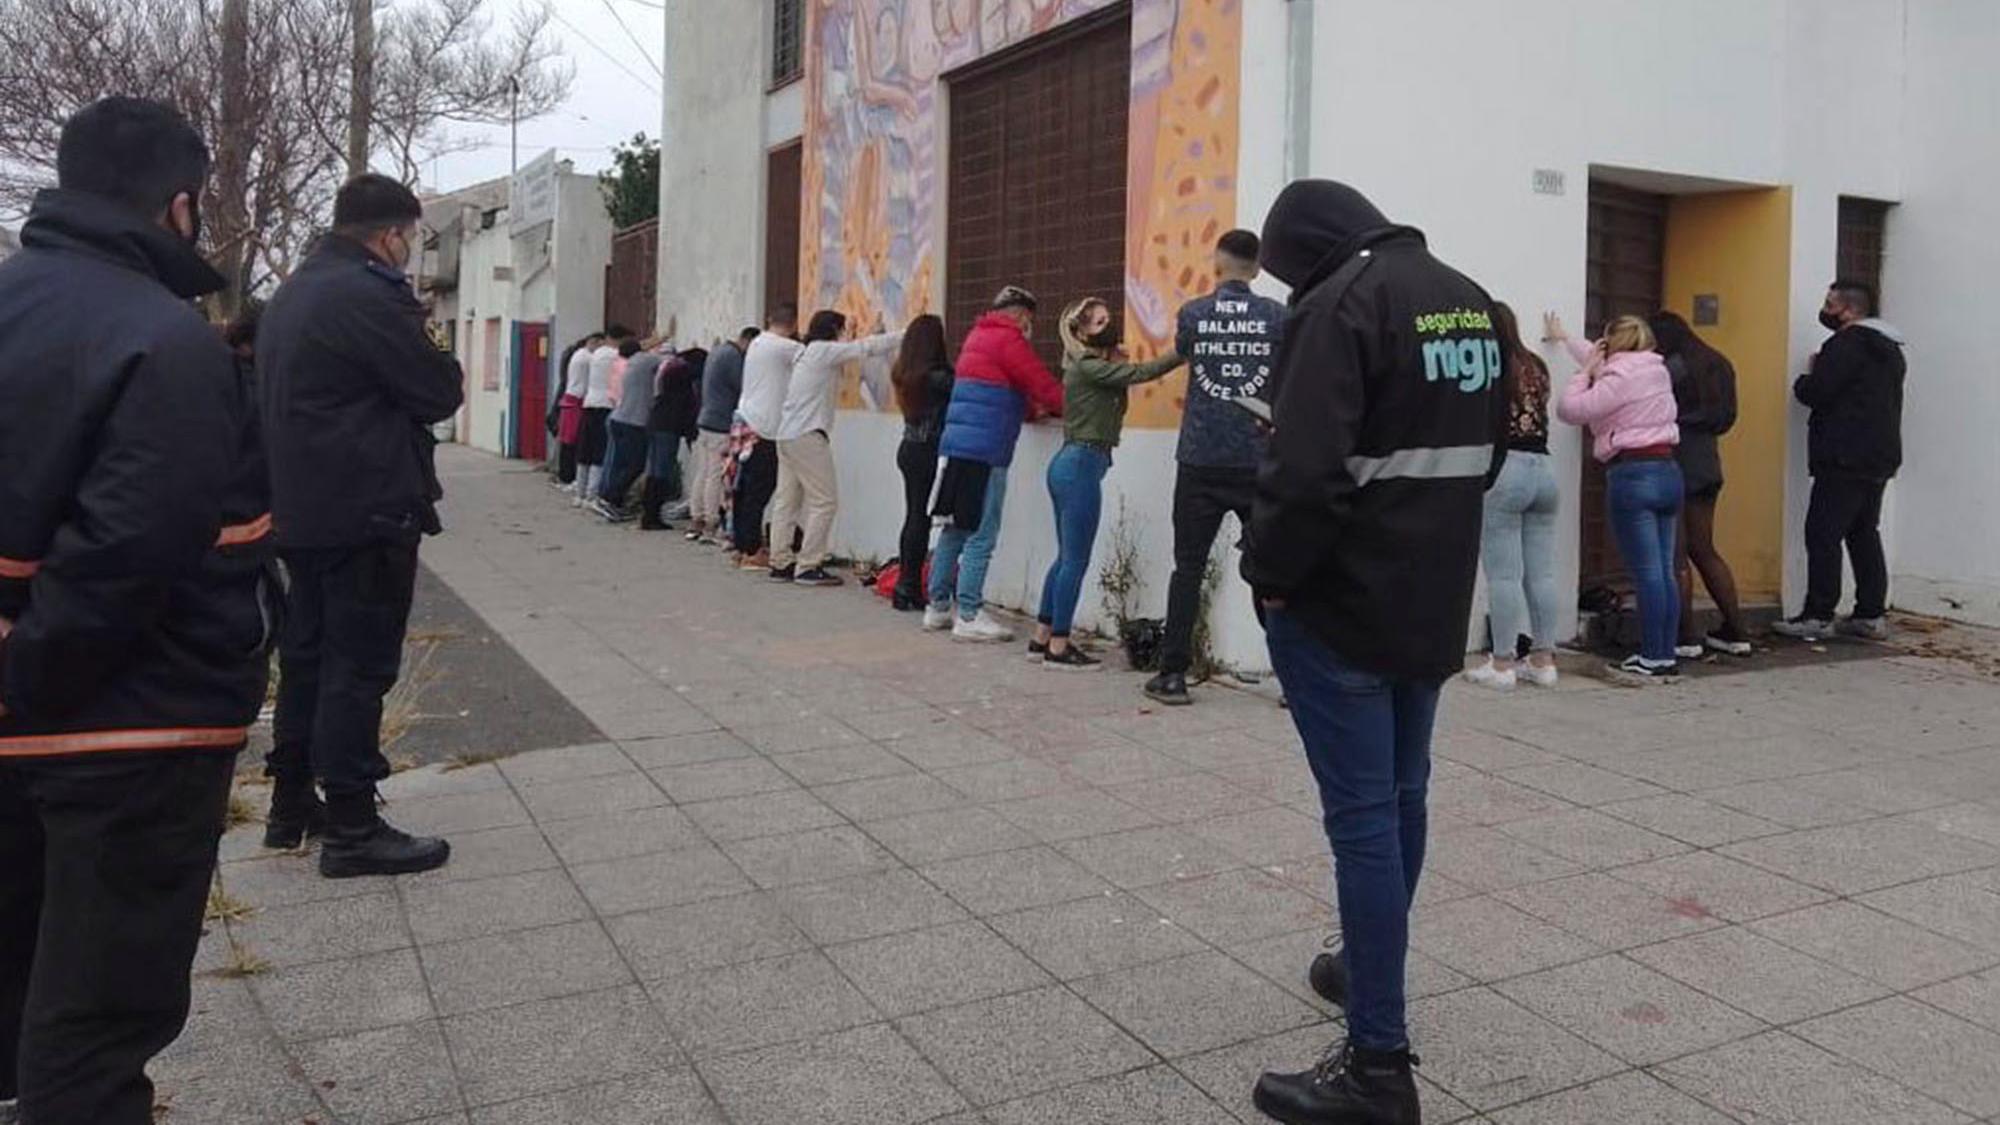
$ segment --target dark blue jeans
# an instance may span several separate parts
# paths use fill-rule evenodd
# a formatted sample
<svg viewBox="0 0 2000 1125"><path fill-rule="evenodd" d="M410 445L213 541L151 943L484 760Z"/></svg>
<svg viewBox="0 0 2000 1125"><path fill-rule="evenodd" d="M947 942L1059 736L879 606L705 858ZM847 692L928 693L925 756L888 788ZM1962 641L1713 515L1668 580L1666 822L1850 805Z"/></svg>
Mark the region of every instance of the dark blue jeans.
<svg viewBox="0 0 2000 1125"><path fill-rule="evenodd" d="M1350 991L1347 1013L1351 1043L1366 1050L1391 1051L1406 1048L1405 985L1409 913L1416 893L1426 848L1431 735L1441 686L1439 681L1388 678L1350 665L1282 608L1266 611L1267 642L1320 794L1324 821L1334 860L1336 891Z"/></svg>
<svg viewBox="0 0 2000 1125"><path fill-rule="evenodd" d="M1671 458L1615 462L1607 468L1607 510L1617 544L1635 585L1642 630L1641 657L1654 662L1674 662L1680 610L1675 571L1678 527L1683 498L1683 478L1678 464Z"/></svg>
<svg viewBox="0 0 2000 1125"><path fill-rule="evenodd" d="M1052 500L1057 534L1058 552L1045 577L1038 620L1050 626L1053 636L1069 637L1091 557L1102 511L1102 482L1111 465L1110 452L1094 446L1069 442L1052 458L1047 471L1047 486Z"/></svg>

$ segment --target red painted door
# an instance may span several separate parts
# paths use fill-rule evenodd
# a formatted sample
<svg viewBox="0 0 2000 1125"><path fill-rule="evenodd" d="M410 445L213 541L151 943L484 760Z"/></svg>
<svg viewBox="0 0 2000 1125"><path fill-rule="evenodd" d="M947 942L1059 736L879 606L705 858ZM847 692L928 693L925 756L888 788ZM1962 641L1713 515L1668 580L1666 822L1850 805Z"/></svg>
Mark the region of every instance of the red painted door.
<svg viewBox="0 0 2000 1125"><path fill-rule="evenodd" d="M517 400L515 405L516 435L515 455L522 459L539 462L547 460L548 440L546 417L549 404L549 370L550 358L547 323L523 323L517 325L516 354L518 358Z"/></svg>

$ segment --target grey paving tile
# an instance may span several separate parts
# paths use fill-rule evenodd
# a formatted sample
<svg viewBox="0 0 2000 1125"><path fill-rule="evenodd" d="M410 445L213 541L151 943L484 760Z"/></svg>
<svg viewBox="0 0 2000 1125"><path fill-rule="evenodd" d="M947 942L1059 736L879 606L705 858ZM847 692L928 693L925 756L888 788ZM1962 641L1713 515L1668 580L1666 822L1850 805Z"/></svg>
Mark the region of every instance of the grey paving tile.
<svg viewBox="0 0 2000 1125"><path fill-rule="evenodd" d="M1240 869L1219 874L1147 887L1134 893L1164 916L1209 941L1223 945L1237 944L1330 923L1327 906L1263 871Z"/></svg>
<svg viewBox="0 0 2000 1125"><path fill-rule="evenodd" d="M2000 968L1949 980L1928 987L1914 994L1919 999L1994 1031L2000 1031Z"/></svg>
<svg viewBox="0 0 2000 1125"><path fill-rule="evenodd" d="M1523 1101L1611 1074L1625 1068L1615 1058L1487 989L1471 988L1412 1003L1409 1016L1413 1041L1420 1043L1425 1063L1423 1076L1469 1106L1484 1111Z"/></svg>
<svg viewBox="0 0 2000 1125"><path fill-rule="evenodd" d="M517 826L456 835L451 838L452 850L449 864L431 871L402 877L405 886L473 880L553 869L560 865L560 859L549 846L540 827Z"/></svg>
<svg viewBox="0 0 2000 1125"><path fill-rule="evenodd" d="M976 1105L987 1105L1130 1070L1154 1061L1149 1051L1064 988L1052 988L993 999L898 1020L896 1027Z"/></svg>
<svg viewBox="0 0 2000 1125"><path fill-rule="evenodd" d="M1561 761L1506 770L1499 775L1509 781L1535 789L1576 805L1591 807L1664 795L1668 792L1656 785L1584 763Z"/></svg>
<svg viewBox="0 0 2000 1125"><path fill-rule="evenodd" d="M592 1085L488 1107L476 1111L471 1118L473 1125L707 1125L725 1125L724 1117L690 1070L681 1068Z"/></svg>
<svg viewBox="0 0 2000 1125"><path fill-rule="evenodd" d="M677 1040L696 1059L813 1037L879 1020L880 1016L862 994L844 980L829 961L815 950L706 970L652 981L646 985Z"/></svg>
<svg viewBox="0 0 2000 1125"><path fill-rule="evenodd" d="M827 948L825 952L855 986L885 1015L901 1016L1045 986L1053 982L1049 975L1000 938L982 922L966 921Z"/></svg>
<svg viewBox="0 0 2000 1125"><path fill-rule="evenodd" d="M699 846L578 866L571 870L577 886L597 912L607 916L722 897L753 889L729 858L710 845Z"/></svg>
<svg viewBox="0 0 2000 1125"><path fill-rule="evenodd" d="M1612 1121L1622 1125L1730 1125L1733 1119L1643 1073L1632 1071L1492 1113L1489 1118L1496 1125L1601 1125Z"/></svg>
<svg viewBox="0 0 2000 1125"><path fill-rule="evenodd" d="M952 899L912 871L899 868L777 891L775 897L780 907L806 933L822 944L860 940L967 919L968 913Z"/></svg>
<svg viewBox="0 0 2000 1125"><path fill-rule="evenodd" d="M2000 1034L1935 1008L1904 997L1892 997L1811 1020L1792 1029L1799 1037L1976 1117L2000 1113Z"/></svg>
<svg viewBox="0 0 2000 1125"><path fill-rule="evenodd" d="M1169 823L1178 823L1252 811L1269 805L1272 800L1235 787L1210 773L1191 773L1119 785L1108 790L1112 795Z"/></svg>
<svg viewBox="0 0 2000 1125"><path fill-rule="evenodd" d="M1031 846L1035 839L987 808L954 808L871 822L866 828L867 833L905 862L916 866Z"/></svg>
<svg viewBox="0 0 2000 1125"><path fill-rule="evenodd" d="M384 799L394 804L426 798L506 790L510 784L494 763L484 763L454 768L450 763L401 770L383 781L377 787Z"/></svg>
<svg viewBox="0 0 2000 1125"><path fill-rule="evenodd" d="M1812 830L1736 843L1720 849L1723 853L1811 885L1849 895L1981 867L2000 865L2000 848L1905 821L1892 819Z"/></svg>
<svg viewBox="0 0 2000 1125"><path fill-rule="evenodd" d="M333 880L319 876L316 855L268 852L263 857L219 865L217 877L227 893L239 902L256 909L265 909L386 892L394 887L394 879L389 877L369 877Z"/></svg>
<svg viewBox="0 0 2000 1125"><path fill-rule="evenodd" d="M1017 757L1015 748L963 722L946 721L929 724L923 729L907 733L887 744L892 751L920 769L936 771Z"/></svg>
<svg viewBox="0 0 2000 1125"><path fill-rule="evenodd" d="M308 1120L325 1113L322 1103L298 1071L296 1063L276 1043L251 1039L195 1052L165 1052L147 1068L155 1084L154 1105L163 1108L162 1119L180 1118L182 1122L222 1123Z"/></svg>
<svg viewBox="0 0 2000 1125"><path fill-rule="evenodd" d="M683 848L702 842L702 835L684 811L670 807L653 807L622 812L598 818L557 822L543 828L554 851L566 864L579 865Z"/></svg>
<svg viewBox="0 0 2000 1125"><path fill-rule="evenodd" d="M583 919L590 911L567 873L559 870L533 872L474 881L408 886L403 891L411 929L419 943L434 944Z"/></svg>
<svg viewBox="0 0 2000 1125"><path fill-rule="evenodd" d="M832 718L811 718L786 722L740 727L735 733L754 747L768 754L781 755L856 743L864 740L852 727Z"/></svg>
<svg viewBox="0 0 2000 1125"><path fill-rule="evenodd" d="M1699 909L1730 922L1744 922L1821 903L1831 898L1829 894L1712 852L1697 852L1617 869L1613 877L1647 888L1692 911Z"/></svg>
<svg viewBox="0 0 2000 1125"><path fill-rule="evenodd" d="M1581 864L1555 855L1488 828L1473 827L1434 834L1426 851L1426 873L1435 872L1481 892L1497 891L1579 874L1585 870Z"/></svg>
<svg viewBox="0 0 2000 1125"><path fill-rule="evenodd" d="M1218 952L1203 952L1172 960L1145 964L1075 981L1071 987L1084 999L1165 1058L1179 1057L1321 1021L1321 1013Z"/></svg>
<svg viewBox="0 0 2000 1125"><path fill-rule="evenodd" d="M665 701L642 710L592 714L592 719L607 737L622 742L707 731L718 726L713 718L694 708L683 705L668 705Z"/></svg>
<svg viewBox="0 0 2000 1125"><path fill-rule="evenodd" d="M870 744L857 744L782 756L775 762L801 785L818 786L906 774L915 770L907 761L881 746Z"/></svg>
<svg viewBox="0 0 2000 1125"><path fill-rule="evenodd" d="M1574 808L1570 804L1534 789L1489 775L1470 773L1463 777L1433 782L1430 794L1430 811L1434 814L1447 814L1460 821L1476 826L1491 827L1517 820L1554 815Z"/></svg>
<svg viewBox="0 0 2000 1125"><path fill-rule="evenodd" d="M1616 950L1667 939L1724 924L1710 912L1607 875L1593 873L1499 892L1494 897L1606 948Z"/></svg>
<svg viewBox="0 0 2000 1125"><path fill-rule="evenodd" d="M1053 764L1030 758L1014 757L990 762L937 770L935 776L963 796L978 803L994 803L1050 794L1074 787L1078 781Z"/></svg>
<svg viewBox="0 0 2000 1125"><path fill-rule="evenodd" d="M642 773L635 771L629 774L595 777L571 782L543 784L520 789L520 797L534 818L542 824L573 819L602 817L633 809L661 806L668 803L668 797Z"/></svg>
<svg viewBox="0 0 2000 1125"><path fill-rule="evenodd" d="M1296 1072L1312 1067L1332 1041L1340 1039L1343 1031L1338 1025L1322 1022L1174 1061L1173 1066L1239 1121L1253 1124L1270 1121L1252 1103L1251 1094L1258 1077L1266 1071ZM1423 1102L1424 1121L1439 1124L1452 1119L1440 1113L1438 1104L1426 1095Z"/></svg>
<svg viewBox="0 0 2000 1125"><path fill-rule="evenodd" d="M1084 751L1067 759L1063 765L1066 773L1088 784L1106 786L1149 780L1190 772L1194 767L1146 747L1136 745L1107 745Z"/></svg>
<svg viewBox="0 0 2000 1125"><path fill-rule="evenodd" d="M1589 958L1604 952L1602 947L1495 898L1478 896L1420 909L1413 914L1409 932L1412 948L1477 981L1494 981Z"/></svg>
<svg viewBox="0 0 2000 1125"><path fill-rule="evenodd" d="M759 887L774 888L826 881L896 866L895 858L854 827L838 826L781 836L765 837L724 843L723 849Z"/></svg>
<svg viewBox="0 0 2000 1125"><path fill-rule="evenodd" d="M634 763L647 771L657 771L696 763L754 756L757 752L754 747L726 731L712 731L628 742L623 744L624 750Z"/></svg>
<svg viewBox="0 0 2000 1125"><path fill-rule="evenodd" d="M526 788L549 784L565 784L596 777L616 775L632 775L638 768L616 743L596 743L527 753L504 759L497 763L498 770L517 787Z"/></svg>
<svg viewBox="0 0 2000 1125"><path fill-rule="evenodd" d="M1076 789L1070 791L1008 802L992 806L1001 816L1043 842L1051 843L1129 830L1161 823L1159 818L1120 800L1103 791L1091 789Z"/></svg>
<svg viewBox="0 0 2000 1125"><path fill-rule="evenodd" d="M818 787L812 791L817 797L849 818L859 822L870 822L941 809L954 809L968 804L967 799L945 783L927 774L910 773L901 775Z"/></svg>
<svg viewBox="0 0 2000 1125"><path fill-rule="evenodd" d="M384 809L384 815L402 830L421 835L449 835L528 824L531 818L527 809L510 789L495 790L393 801Z"/></svg>
<svg viewBox="0 0 2000 1125"><path fill-rule="evenodd" d="M1811 829L1852 823L1874 818L1877 814L1861 805L1801 789L1791 778L1783 781L1761 781L1703 790L1695 795L1704 800L1796 830Z"/></svg>
<svg viewBox="0 0 2000 1125"><path fill-rule="evenodd" d="M1810 1123L1814 1125L1940 1125L1970 1120L1937 1102L1778 1030L1657 1066L1652 1073L1682 1091L1727 1110L1739 1120Z"/></svg>
<svg viewBox="0 0 2000 1125"><path fill-rule="evenodd" d="M1296 857L1327 851L1328 845L1321 820L1285 806L1271 806L1261 809L1198 820L1186 825L1186 829L1247 864L1266 867Z"/></svg>
<svg viewBox="0 0 2000 1125"><path fill-rule="evenodd" d="M1475 730L1446 730L1436 733L1431 750L1436 759L1450 761L1489 773L1498 773L1530 767L1564 764L1568 759L1515 739Z"/></svg>
<svg viewBox="0 0 2000 1125"><path fill-rule="evenodd" d="M635 986L596 993L532 1002L445 1019L445 1032L468 1105L478 1107L673 1068L676 1059L667 1030L641 988Z"/></svg>
<svg viewBox="0 0 2000 1125"><path fill-rule="evenodd" d="M995 914L1110 892L1109 885L1080 865L1049 848L1039 847L984 854L923 866L919 872L976 915Z"/></svg>
<svg viewBox="0 0 2000 1125"><path fill-rule="evenodd" d="M363 895L261 910L242 921L230 924L238 943L276 968L340 959L408 947L412 942L393 894L380 892Z"/></svg>
<svg viewBox="0 0 2000 1125"><path fill-rule="evenodd" d="M1856 903L1834 902L1750 923L1752 930L1764 936L1901 992L1990 967L1996 960L1995 956Z"/></svg>
<svg viewBox="0 0 2000 1125"><path fill-rule="evenodd" d="M1868 905L1979 948L2000 957L2000 868L1899 886L1860 897Z"/></svg>
<svg viewBox="0 0 2000 1125"><path fill-rule="evenodd" d="M785 835L847 824L844 817L805 789L790 790L708 801L684 806L682 810L708 837L718 842L729 842L776 835Z"/></svg>
<svg viewBox="0 0 2000 1125"><path fill-rule="evenodd" d="M1688 851L1688 845L1592 810L1573 810L1562 813L1513 821L1498 827L1498 831L1545 851L1591 868L1605 868L1654 860Z"/></svg>
<svg viewBox="0 0 2000 1125"><path fill-rule="evenodd" d="M1630 1064L1642 1066L1743 1038L1764 1029L1764 1024L1670 978L1623 957L1607 956L1521 977L1493 986L1504 996Z"/></svg>
<svg viewBox="0 0 2000 1125"><path fill-rule="evenodd" d="M435 1015L415 953L407 948L347 959L276 969L248 980L278 1036L287 1040L346 1034L423 1020Z"/></svg>
<svg viewBox="0 0 2000 1125"><path fill-rule="evenodd" d="M791 1125L806 1121L831 1125L906 1125L935 1120L967 1104L936 1070L887 1025L876 1025L819 1038L807 1043L702 1060L698 1066L737 1125Z"/></svg>
<svg viewBox="0 0 2000 1125"><path fill-rule="evenodd" d="M1789 948L1743 927L1728 927L1629 950L1626 955L1662 973L1770 1023L1785 1024L1874 999L1889 993L1885 986Z"/></svg>
<svg viewBox="0 0 2000 1125"><path fill-rule="evenodd" d="M989 1107L983 1116L994 1125L1068 1125L1084 1121L1097 1125L1230 1125L1235 1119L1193 1084L1165 1066L1156 1066L1108 1078L1091 1080L1067 1088Z"/></svg>
<svg viewBox="0 0 2000 1125"><path fill-rule="evenodd" d="M653 771L652 776L676 803L683 804L798 788L798 782L771 762L761 757L745 757L667 767Z"/></svg>
<svg viewBox="0 0 2000 1125"><path fill-rule="evenodd" d="M1200 938L1160 916L1156 909L1126 894L1105 894L990 917L986 920L1011 943L1060 979L1069 980L1183 955L1207 948Z"/></svg>
<svg viewBox="0 0 2000 1125"><path fill-rule="evenodd" d="M607 931L643 981L802 951L811 947L811 940L790 920L771 893L759 891L616 916L605 921Z"/></svg>
<svg viewBox="0 0 2000 1125"><path fill-rule="evenodd" d="M1224 950L1253 971L1319 1010L1323 1016L1338 1015L1340 1010L1322 999L1313 991L1307 978L1307 970L1313 958L1325 951L1330 930L1317 928L1230 947ZM1406 956L1405 979L1406 999L1417 999L1469 986L1474 980L1419 950L1410 949Z"/></svg>
<svg viewBox="0 0 2000 1125"><path fill-rule="evenodd" d="M1598 807L1599 811L1699 848L1707 848L1787 831L1787 827L1698 798L1680 794L1667 795L1615 802Z"/></svg>
<svg viewBox="0 0 2000 1125"><path fill-rule="evenodd" d="M590 920L424 947L422 954L424 969L441 1014L451 1015L508 1004L594 991L635 982L623 959L596 921Z"/></svg>
<svg viewBox="0 0 2000 1125"><path fill-rule="evenodd" d="M463 1105L439 1024L429 1021L297 1043L291 1048L302 1071L340 1121L354 1125L387 1125L462 1109Z"/></svg>
<svg viewBox="0 0 2000 1125"><path fill-rule="evenodd" d="M1212 874L1242 866L1241 861L1181 826L1138 829L1063 842L1055 848L1118 887L1129 888Z"/></svg>

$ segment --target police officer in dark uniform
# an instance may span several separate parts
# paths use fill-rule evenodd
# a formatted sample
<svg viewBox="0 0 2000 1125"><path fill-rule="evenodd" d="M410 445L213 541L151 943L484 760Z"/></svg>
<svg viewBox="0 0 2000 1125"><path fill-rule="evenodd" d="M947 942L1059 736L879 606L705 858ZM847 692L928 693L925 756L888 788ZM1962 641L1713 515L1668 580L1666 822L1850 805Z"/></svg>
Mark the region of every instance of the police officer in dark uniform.
<svg viewBox="0 0 2000 1125"><path fill-rule="evenodd" d="M254 400L222 339L189 302L226 284L198 255L199 200L209 167L208 148L180 114L159 102L109 97L78 112L63 128L57 152L58 188L38 194L21 237L25 248L0 267L0 1120L36 1125L149 1125L154 1103L145 1063L179 1034L189 1010L189 981L237 754L264 698L278 596Z"/></svg>
<svg viewBox="0 0 2000 1125"><path fill-rule="evenodd" d="M273 296L260 321L256 365L268 445L277 542L290 582L272 751L266 761L274 788L265 844L288 848L323 830L319 871L333 878L429 870L447 862L450 849L444 840L411 837L381 820L375 785L391 773L378 738L384 696L396 682L414 587L419 540L439 530L431 424L452 416L463 401L461 366L432 338L406 273L420 247L421 204L405 185L387 176L364 174L345 183L336 196L334 226ZM326 794L323 805L313 789L315 776Z"/></svg>

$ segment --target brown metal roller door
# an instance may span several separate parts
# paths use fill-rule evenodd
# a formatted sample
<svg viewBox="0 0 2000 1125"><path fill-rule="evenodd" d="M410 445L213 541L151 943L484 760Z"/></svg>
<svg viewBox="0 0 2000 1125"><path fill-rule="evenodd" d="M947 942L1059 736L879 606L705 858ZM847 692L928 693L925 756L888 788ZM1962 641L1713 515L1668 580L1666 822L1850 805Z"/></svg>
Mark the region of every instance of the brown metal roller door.
<svg viewBox="0 0 2000 1125"><path fill-rule="evenodd" d="M1593 180L1589 186L1585 333L1595 339L1608 321L1622 315L1648 315L1661 309L1667 213L1666 197ZM1632 587L1617 550L1607 517L1604 469L1585 452L1581 496L1580 587L1585 590L1602 585L1623 591Z"/></svg>
<svg viewBox="0 0 2000 1125"><path fill-rule="evenodd" d="M1055 371L1060 349L1054 322L1062 306L1084 295L1100 295L1122 314L1125 243L1127 121L1130 75L1130 11L1123 5L1106 14L1077 22L951 76L947 244L947 325L953 336L962 335L1004 284L1026 285L1042 302L1035 347Z"/></svg>

